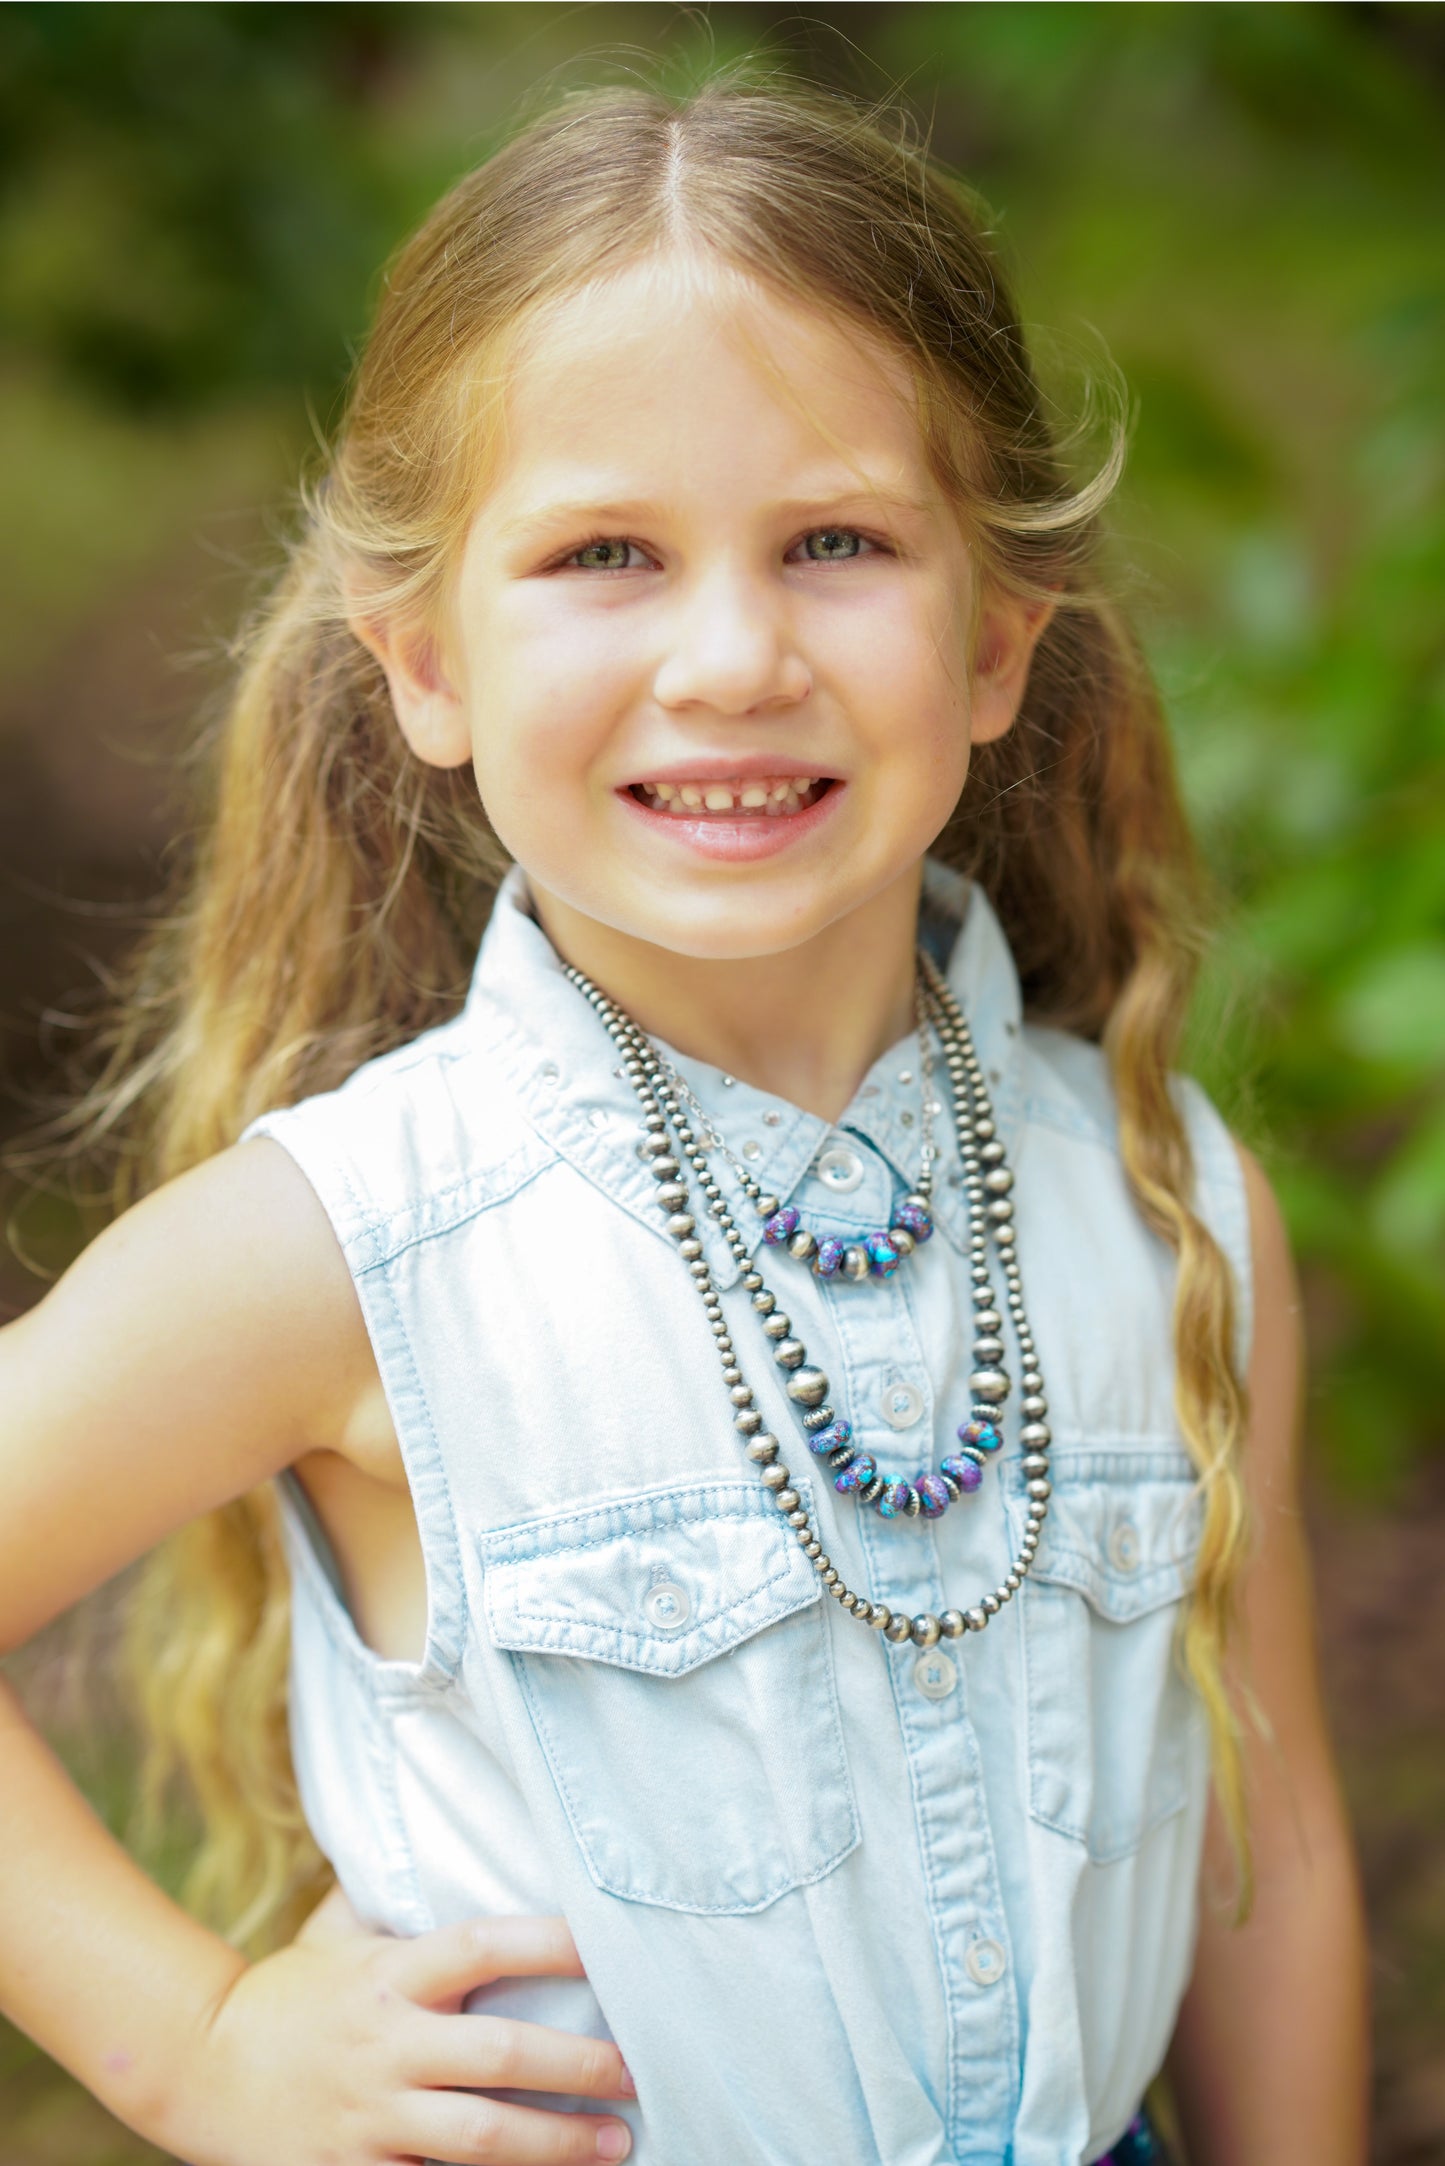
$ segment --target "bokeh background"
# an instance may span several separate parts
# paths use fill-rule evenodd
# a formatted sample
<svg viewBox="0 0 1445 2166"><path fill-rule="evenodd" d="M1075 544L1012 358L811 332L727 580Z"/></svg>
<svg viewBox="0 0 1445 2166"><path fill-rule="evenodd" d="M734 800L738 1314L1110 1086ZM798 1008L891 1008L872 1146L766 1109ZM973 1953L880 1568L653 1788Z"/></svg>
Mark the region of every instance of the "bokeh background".
<svg viewBox="0 0 1445 2166"><path fill-rule="evenodd" d="M1066 406L1111 355L1135 400L1133 455L1114 520L1140 620L1167 693L1187 795L1229 905L1196 1007L1188 1059L1268 1166L1288 1214L1309 1310L1308 1496L1328 1697L1369 1886L1377 2031L1376 2159L1402 2166L1445 2158L1445 1378L1445 416L1445 21L1438 6L979 6L31 5L0 9L0 1029L7 1134L34 1117L105 964L121 951L188 828L175 760L225 670L224 639L275 559L300 461L330 423L384 255L454 177L485 154L538 88L668 68L678 81L743 49L870 97L900 87L938 150L988 197L1047 376ZM116 1589L13 1660L32 1705L111 1824L126 1824L131 1746L98 1653ZM0 2032L0 2166L122 2166L153 2157L15 2032ZM82 1222L62 1197L22 1194L12 1177L0 1299L15 1314L75 1249Z"/></svg>

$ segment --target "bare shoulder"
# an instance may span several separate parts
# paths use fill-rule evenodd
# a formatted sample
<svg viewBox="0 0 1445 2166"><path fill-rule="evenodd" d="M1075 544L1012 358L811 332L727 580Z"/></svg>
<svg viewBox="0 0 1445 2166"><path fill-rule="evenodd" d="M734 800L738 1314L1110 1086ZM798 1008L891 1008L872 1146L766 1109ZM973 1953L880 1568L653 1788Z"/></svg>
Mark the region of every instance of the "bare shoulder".
<svg viewBox="0 0 1445 2166"><path fill-rule="evenodd" d="M221 1153L148 1195L97 1237L32 1312L0 1332L0 1586L0 1645L25 1636L178 1525L243 1492L308 1452L335 1449L375 1381L375 1368L350 1273L320 1201L290 1155L269 1139L255 1139Z"/></svg>
<svg viewBox="0 0 1445 2166"><path fill-rule="evenodd" d="M1298 1489L1300 1429L1303 1400L1305 1353L1302 1299L1286 1225L1274 1189L1257 1158L1235 1138L1249 1210L1254 1322L1247 1385L1252 1412L1245 1472L1259 1510L1292 1506Z"/></svg>

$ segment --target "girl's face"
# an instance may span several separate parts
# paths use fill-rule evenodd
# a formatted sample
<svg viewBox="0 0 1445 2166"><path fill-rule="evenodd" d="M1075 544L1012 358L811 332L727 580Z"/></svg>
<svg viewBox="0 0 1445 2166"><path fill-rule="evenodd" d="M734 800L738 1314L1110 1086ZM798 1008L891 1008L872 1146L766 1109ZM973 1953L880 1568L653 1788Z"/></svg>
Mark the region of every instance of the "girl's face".
<svg viewBox="0 0 1445 2166"><path fill-rule="evenodd" d="M421 757L446 766L471 758L489 819L536 889L627 936L694 958L745 958L778 953L826 932L917 872L963 789L972 740L1000 734L1012 720L1044 613L1017 603L993 605L979 624L980 669L969 672L972 555L927 466L904 367L856 330L818 319L735 277L706 283L640 265L610 286L570 299L536 325L511 383L501 464L467 535L442 638L405 644L358 624L386 665L401 725Z"/></svg>

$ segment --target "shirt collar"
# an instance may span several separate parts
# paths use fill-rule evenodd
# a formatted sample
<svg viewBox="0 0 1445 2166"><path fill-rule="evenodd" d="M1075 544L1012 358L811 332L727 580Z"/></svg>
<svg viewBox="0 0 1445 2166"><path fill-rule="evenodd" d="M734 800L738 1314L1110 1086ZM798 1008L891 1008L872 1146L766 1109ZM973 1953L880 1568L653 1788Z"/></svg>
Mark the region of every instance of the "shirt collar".
<svg viewBox="0 0 1445 2166"><path fill-rule="evenodd" d="M480 946L464 1013L467 1028L484 1036L532 1123L557 1151L663 1239L668 1239L649 1170L638 1155L640 1107L603 1023L566 977L561 960L531 908L524 868L514 862L502 881ZM851 1133L882 1154L901 1188L917 1181L921 1144L917 1037L911 1033L875 1060L833 1128L818 1116L678 1051L661 1037L653 1040L766 1191L786 1202L807 1175L821 1149ZM1021 1005L1017 972L1001 925L980 885L930 855L924 859L919 934L965 1014L988 1085L1000 1139L1011 1159L1021 1110L1020 1045ZM944 1063L934 1038L936 1167L933 1203L935 1220L957 1250L967 1252L966 1192L948 1178L959 1166ZM741 1271L717 1224L692 1200L713 1278L723 1288L733 1283ZM738 1226L749 1239L757 1216L729 1162L714 1152L711 1163ZM809 1208L804 1219L815 1227L827 1213Z"/></svg>

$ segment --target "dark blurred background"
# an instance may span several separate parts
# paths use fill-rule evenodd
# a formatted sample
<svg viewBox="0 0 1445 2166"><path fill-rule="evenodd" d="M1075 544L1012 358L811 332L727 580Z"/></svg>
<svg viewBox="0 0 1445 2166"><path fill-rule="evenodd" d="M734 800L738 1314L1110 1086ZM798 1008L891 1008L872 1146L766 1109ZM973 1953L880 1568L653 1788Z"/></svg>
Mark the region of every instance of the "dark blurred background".
<svg viewBox="0 0 1445 2166"><path fill-rule="evenodd" d="M34 1116L104 965L122 952L187 826L174 762L191 723L224 675L223 641L275 557L299 463L330 423L384 255L454 177L490 151L521 98L560 85L765 47L777 63L872 96L900 86L938 149L990 199L1046 376L1066 403L1107 352L1122 368L1138 407L1132 461L1114 520L1140 620L1167 694L1187 796L1230 907L1198 1000L1187 1059L1266 1163L1287 1210L1305 1289L1311 1356L1307 1482L1327 1691L1368 1881L1377 2026L1376 2159L1400 2166L1445 2161L1445 1373L1445 414L1445 19L1439 6L838 6L9 5L0 14L0 1057L7 1135ZM46 1633L14 1663L34 1708L111 1824L125 1824L131 1748L94 1656L115 1588L90 1603L90 1655L69 1624ZM0 2031L0 2166L128 2166L152 2156L15 2033ZM82 1222L66 1201L10 1183L13 1254L0 1259L2 1313L18 1311L74 1250Z"/></svg>

